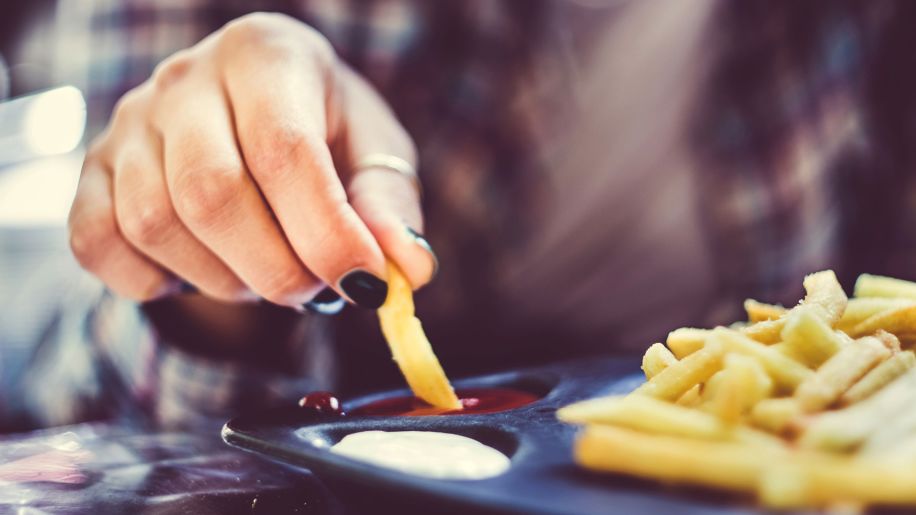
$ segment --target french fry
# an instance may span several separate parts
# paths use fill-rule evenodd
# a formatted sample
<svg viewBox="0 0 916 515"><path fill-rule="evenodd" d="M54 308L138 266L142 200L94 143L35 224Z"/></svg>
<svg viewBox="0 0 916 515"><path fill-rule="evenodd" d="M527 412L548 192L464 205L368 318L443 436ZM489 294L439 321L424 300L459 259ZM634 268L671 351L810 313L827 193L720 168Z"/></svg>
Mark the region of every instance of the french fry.
<svg viewBox="0 0 916 515"><path fill-rule="evenodd" d="M751 299L744 300L744 307L749 321L753 323L769 320L774 320L779 318L787 312L786 308L780 305L776 305L764 303Z"/></svg>
<svg viewBox="0 0 916 515"><path fill-rule="evenodd" d="M780 341L782 331L789 314L803 307L814 310L832 327L841 318L848 300L833 271L827 270L806 276L803 283L807 295L800 305L788 311L781 317L775 320L762 321L743 328L741 332L752 339L765 344L774 344Z"/></svg>
<svg viewBox="0 0 916 515"><path fill-rule="evenodd" d="M765 344L771 345L779 342L781 333L785 323L785 317L774 320L770 320L758 322L739 329L741 333L758 342Z"/></svg>
<svg viewBox="0 0 916 515"><path fill-rule="evenodd" d="M860 455L865 456L879 456L883 454L892 454L899 443L916 434L916 410L909 409L898 414L878 427L876 431L869 436L863 443L859 451Z"/></svg>
<svg viewBox="0 0 916 515"><path fill-rule="evenodd" d="M823 413L814 418L798 440L801 447L844 452L859 445L889 419L904 411L911 409L916 403L916 369L911 369L878 392L856 404L840 410Z"/></svg>
<svg viewBox="0 0 916 515"><path fill-rule="evenodd" d="M677 359L666 346L660 343L656 343L649 347L643 357L642 364L642 368L647 379L651 379L665 368L672 364L676 363Z"/></svg>
<svg viewBox="0 0 916 515"><path fill-rule="evenodd" d="M842 395L839 402L844 406L848 406L867 398L887 385L916 365L916 354L912 351L904 351L894 355L871 370Z"/></svg>
<svg viewBox="0 0 916 515"><path fill-rule="evenodd" d="M721 341L728 351L748 355L758 359L763 367L774 380L777 386L792 392L800 384L809 377L813 375L813 371L771 347L749 338L743 334L733 330L722 328L716 328L713 332L707 345L714 340Z"/></svg>
<svg viewBox="0 0 916 515"><path fill-rule="evenodd" d="M759 498L763 504L775 508L798 508L810 506L823 506L839 502L874 503L913 506L916 502L916 477L912 473L912 468L887 461L868 460L837 456L799 454L780 464L767 468L760 477Z"/></svg>
<svg viewBox="0 0 916 515"><path fill-rule="evenodd" d="M841 318L847 305L848 299L832 270L826 270L808 275L804 278L803 285L806 291L806 296L802 304L806 306L817 306L822 310L826 321L832 326Z"/></svg>
<svg viewBox="0 0 916 515"><path fill-rule="evenodd" d="M670 482L720 487L742 491L754 491L764 468L768 462L783 457L788 454L768 447L756 447L738 443L691 440L678 437L647 435L630 430L609 426L590 425L585 428L576 440L574 447L574 458L577 463L594 470L628 474L633 476Z"/></svg>
<svg viewBox="0 0 916 515"><path fill-rule="evenodd" d="M873 334L880 329L895 334L903 340L905 335L910 335L916 333L916 305L911 305L879 313L868 318L853 327L850 331L850 336L855 337L865 336Z"/></svg>
<svg viewBox="0 0 916 515"><path fill-rule="evenodd" d="M675 403L681 406L690 407L697 406L701 401L701 385L697 384L682 395Z"/></svg>
<svg viewBox="0 0 916 515"><path fill-rule="evenodd" d="M750 416L750 420L755 426L777 434L786 432L794 421L803 414L801 406L794 398L787 397L785 398L772 398L762 400L753 407Z"/></svg>
<svg viewBox="0 0 916 515"><path fill-rule="evenodd" d="M854 289L854 297L861 297L903 298L916 300L916 283L909 281L883 276L867 274L861 274L857 279Z"/></svg>
<svg viewBox="0 0 916 515"><path fill-rule="evenodd" d="M711 331L707 329L703 329L684 327L686 328L680 328L670 332L666 341L667 346L678 359L683 359L687 356L700 349L705 345L705 342Z"/></svg>
<svg viewBox="0 0 916 515"><path fill-rule="evenodd" d="M916 342L916 283L865 275L858 279L855 299L847 299L833 272L828 270L805 277L806 299L790 309L746 299L747 321L713 329L681 328L668 334L667 347L656 343L644 354L643 365L648 381L628 396L586 400L559 410L560 420L585 425L574 445L574 459L584 467L663 481L716 487L757 494L762 505L773 508L815 508L861 510L872 504L896 504L916 507L916 352L901 347Z"/></svg>
<svg viewBox="0 0 916 515"><path fill-rule="evenodd" d="M864 297L866 298L856 298L850 299L845 310L843 315L836 325L836 329L841 330L848 333L858 324L867 319L880 313L909 306L916 305L916 300L903 298Z"/></svg>
<svg viewBox="0 0 916 515"><path fill-rule="evenodd" d="M787 317L781 334L783 343L779 344L782 352L808 366L815 369L830 358L851 341L848 336L833 330L828 323L809 306L800 306Z"/></svg>
<svg viewBox="0 0 916 515"><path fill-rule="evenodd" d="M557 413L558 418L568 423L590 425L614 425L648 433L679 436L698 439L738 441L757 446L781 448L785 445L777 438L749 427L728 425L712 415L703 412L645 396L630 395L605 397L582 401L560 409Z"/></svg>
<svg viewBox="0 0 916 515"><path fill-rule="evenodd" d="M814 374L799 385L795 392L794 396L803 410L809 413L819 411L834 403L839 397L870 370L881 361L890 357L890 351L881 341L874 337L865 337L845 347L824 363Z"/></svg>
<svg viewBox="0 0 916 515"><path fill-rule="evenodd" d="M455 394L422 328L420 321L415 316L412 291L410 284L395 264L388 261L388 292L384 305L377 310L382 331L389 345L394 359L415 395L434 407L448 409L461 409L462 405Z"/></svg>
<svg viewBox="0 0 916 515"><path fill-rule="evenodd" d="M689 355L664 369L633 392L635 394L652 396L661 399L672 401L676 400L695 385L704 381L721 368L722 360L725 350L723 346L716 342L708 342L703 348Z"/></svg>
<svg viewBox="0 0 916 515"><path fill-rule="evenodd" d="M674 437L648 435L609 426L588 426L579 436L574 446L574 457L577 463L594 470L618 473L675 483L717 487L746 492L756 492L764 505L776 508L819 506L841 502L879 503L911 506L916 504L916 478L911 467L884 460L880 461L809 453L791 453L730 442L697 441Z"/></svg>
<svg viewBox="0 0 916 515"><path fill-rule="evenodd" d="M758 402L772 393L773 387L773 382L756 359L744 355L732 354L726 356L723 369L712 376L705 385L702 396L705 402L704 409L717 416L725 423L734 424Z"/></svg>

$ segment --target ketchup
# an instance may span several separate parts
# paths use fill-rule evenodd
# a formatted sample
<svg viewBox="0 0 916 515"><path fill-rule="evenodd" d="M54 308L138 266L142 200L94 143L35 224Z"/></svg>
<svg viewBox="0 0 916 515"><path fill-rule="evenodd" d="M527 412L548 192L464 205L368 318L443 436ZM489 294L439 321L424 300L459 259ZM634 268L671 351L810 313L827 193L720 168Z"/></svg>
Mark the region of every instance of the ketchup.
<svg viewBox="0 0 916 515"><path fill-rule="evenodd" d="M516 408L529 404L540 398L530 393L518 390L503 388L462 389L456 392L464 409L458 410L451 410L433 407L418 398L411 396L398 397L379 400L360 407L348 413L355 415L386 416L416 416L478 414L493 413Z"/></svg>

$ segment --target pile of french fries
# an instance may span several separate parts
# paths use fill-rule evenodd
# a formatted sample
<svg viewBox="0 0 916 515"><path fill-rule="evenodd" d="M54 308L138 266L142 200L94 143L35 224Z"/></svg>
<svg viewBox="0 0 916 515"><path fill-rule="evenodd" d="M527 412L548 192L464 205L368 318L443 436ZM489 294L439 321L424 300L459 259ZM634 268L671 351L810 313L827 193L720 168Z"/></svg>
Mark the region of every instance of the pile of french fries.
<svg viewBox="0 0 916 515"><path fill-rule="evenodd" d="M749 322L711 329L680 328L670 333L665 344L654 343L643 356L643 369L648 381L628 395L591 399L568 406L558 412L559 419L584 426L574 446L575 461L586 468L675 483L721 488L755 495L764 506L782 509L820 507L862 508L871 504L916 506L916 357L910 348L916 343L916 283L865 274L857 279L853 298L848 299L831 270L805 277L806 298L790 309L751 300L744 302Z"/></svg>

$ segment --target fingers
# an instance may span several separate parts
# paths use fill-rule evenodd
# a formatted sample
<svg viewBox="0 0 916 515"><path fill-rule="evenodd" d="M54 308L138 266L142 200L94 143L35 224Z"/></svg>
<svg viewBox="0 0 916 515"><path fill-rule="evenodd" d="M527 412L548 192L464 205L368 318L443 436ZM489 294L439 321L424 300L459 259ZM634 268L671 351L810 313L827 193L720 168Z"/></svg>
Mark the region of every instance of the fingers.
<svg viewBox="0 0 916 515"><path fill-rule="evenodd" d="M85 162L77 192L69 217L70 245L77 260L84 268L98 277L118 294L139 301L149 300L168 293L177 286L167 273L134 250L123 237L116 222L112 196L112 183L110 174L106 167L90 157Z"/></svg>
<svg viewBox="0 0 916 515"><path fill-rule="evenodd" d="M320 291L322 285L295 256L264 202L239 153L232 127L232 120L225 101L218 89L197 84L194 91L173 90L172 102L163 101L162 105L181 112L180 117L159 113L155 117L162 137L166 183L178 217L196 238L212 251L243 281L257 294L275 303L300 308Z"/></svg>
<svg viewBox="0 0 916 515"><path fill-rule="evenodd" d="M136 131L125 143L115 164L114 181L114 195L118 226L129 243L157 263L193 285L205 295L224 301L251 300L252 294L241 281L217 256L193 236L180 220L172 204L166 184L162 163L160 141L148 131Z"/></svg>
<svg viewBox="0 0 916 515"><path fill-rule="evenodd" d="M302 65L307 59L321 66L325 59L313 56L303 59L302 53L308 45L287 44L283 41L259 46L257 54L238 47L226 66L224 78L235 116L237 135L246 163L296 253L316 276L353 302L363 307L376 308L382 304L387 293L384 258L382 251L369 229L350 205L327 146L326 100L329 88L323 79L329 73Z"/></svg>
<svg viewBox="0 0 916 515"><path fill-rule="evenodd" d="M415 151L412 141L383 101L367 83L346 67L340 70L345 96L341 159L347 162L352 172L347 175L348 189L351 204L369 229L387 256L399 266L415 289L427 284L436 272L438 265L435 255L422 233L423 223L418 186L415 177L385 167L359 168L362 158L376 154L396 156L415 166Z"/></svg>

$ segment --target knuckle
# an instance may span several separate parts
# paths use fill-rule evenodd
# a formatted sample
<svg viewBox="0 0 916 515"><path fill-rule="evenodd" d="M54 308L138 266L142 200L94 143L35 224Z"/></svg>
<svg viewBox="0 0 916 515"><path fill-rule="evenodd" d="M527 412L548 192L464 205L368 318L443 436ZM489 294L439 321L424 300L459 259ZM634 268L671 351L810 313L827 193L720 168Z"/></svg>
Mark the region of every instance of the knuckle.
<svg viewBox="0 0 916 515"><path fill-rule="evenodd" d="M223 30L223 36L226 41L233 43L250 44L261 43L267 39L278 30L278 25L287 16L276 13L255 12L240 17L232 21L225 26Z"/></svg>
<svg viewBox="0 0 916 515"><path fill-rule="evenodd" d="M98 265L105 251L116 239L117 231L113 218L110 213L99 211L78 214L71 213L69 225L70 226L69 245L78 263L87 270L92 270Z"/></svg>
<svg viewBox="0 0 916 515"><path fill-rule="evenodd" d="M254 137L254 147L249 164L253 172L262 178L269 179L281 174L290 168L309 169L318 164L314 149L325 144L323 138L300 128L278 125L261 132Z"/></svg>
<svg viewBox="0 0 916 515"><path fill-rule="evenodd" d="M193 59L189 50L185 49L177 52L173 54L159 63L154 70L151 81L156 89L161 91L167 89L187 75L193 63Z"/></svg>
<svg viewBox="0 0 916 515"><path fill-rule="evenodd" d="M245 186L244 170L233 167L211 167L195 170L186 171L177 182L174 194L175 207L180 215L190 224L207 226L217 222L227 208L237 202Z"/></svg>
<svg viewBox="0 0 916 515"><path fill-rule="evenodd" d="M134 88L125 93L117 102L112 112L111 127L123 127L126 121L131 119L142 110L142 107L145 103L145 97L141 88Z"/></svg>
<svg viewBox="0 0 916 515"><path fill-rule="evenodd" d="M141 247L149 247L161 245L167 241L177 223L177 218L168 203L160 201L134 205L125 209L123 215L118 220L124 235L131 242Z"/></svg>

